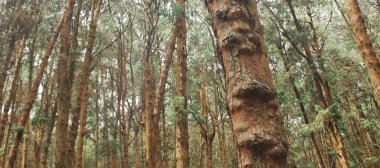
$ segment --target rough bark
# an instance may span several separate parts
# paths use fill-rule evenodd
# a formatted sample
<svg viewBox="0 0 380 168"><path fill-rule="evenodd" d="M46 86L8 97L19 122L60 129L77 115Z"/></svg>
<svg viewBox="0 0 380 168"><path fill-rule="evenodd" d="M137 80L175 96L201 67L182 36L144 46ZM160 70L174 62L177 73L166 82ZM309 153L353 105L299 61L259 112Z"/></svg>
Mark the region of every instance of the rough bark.
<svg viewBox="0 0 380 168"><path fill-rule="evenodd" d="M358 3L357 0L345 0L345 4L349 18L352 28L354 36L363 60L365 66L372 82L374 96L377 104L380 104L380 64L375 51L372 43L367 32L367 28Z"/></svg>
<svg viewBox="0 0 380 168"><path fill-rule="evenodd" d="M257 167L286 167L287 159L287 144L282 123L277 113L278 109L274 88L268 61L264 48L264 42L262 28L259 19L256 0L246 1L233 1L222 0L218 1L205 1L209 11L212 15L212 23L217 41L218 49L224 65L226 76L227 95L228 107L232 121L233 127L233 132L236 136L238 152L238 167L244 168Z"/></svg>

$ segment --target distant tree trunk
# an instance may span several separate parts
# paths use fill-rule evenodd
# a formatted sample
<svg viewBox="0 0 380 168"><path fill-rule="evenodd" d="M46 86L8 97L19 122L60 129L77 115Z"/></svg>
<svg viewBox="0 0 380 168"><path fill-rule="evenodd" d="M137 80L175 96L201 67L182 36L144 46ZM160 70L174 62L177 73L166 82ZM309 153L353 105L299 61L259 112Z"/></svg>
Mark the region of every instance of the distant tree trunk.
<svg viewBox="0 0 380 168"><path fill-rule="evenodd" d="M169 159L168 152L169 148L168 139L169 139L168 134L169 136L166 124L165 109L163 108L161 113L162 117L162 126L161 124L162 130L162 168L169 168Z"/></svg>
<svg viewBox="0 0 380 168"><path fill-rule="evenodd" d="M302 55L308 63L315 87L315 91L318 97L319 104L321 108L326 109L333 104L333 100L328 82L323 79L319 73L317 67L314 62L309 43L306 41L302 41L301 43L304 50L304 54ZM338 155L337 160L342 167L349 167L346 149L345 149L343 137L337 124L338 122L337 118L329 118L324 121L326 127L326 131L329 136L332 143L334 150ZM290 10L297 32L302 32L302 28L300 23L297 18L291 0L285 0ZM337 111L335 110L331 113L336 113Z"/></svg>
<svg viewBox="0 0 380 168"><path fill-rule="evenodd" d="M4 86L9 68L11 63L12 54L15 49L15 45L17 41L22 35L18 29L19 29L17 25L18 24L22 24L19 22L22 22L20 18L22 15L24 10L22 8L25 3L25 0L18 0L16 6L15 11L11 14L11 18L9 22L10 22L7 29L9 29L6 41L7 41L7 46L5 49L5 57L3 63L1 64L2 66L0 70L0 109L2 108L3 98L3 94L2 92L4 88Z"/></svg>
<svg viewBox="0 0 380 168"><path fill-rule="evenodd" d="M285 68L286 72L288 73L288 77L291 87L293 90L299 105L305 124L310 124L309 119L307 115L305 107L300 94L299 90L295 84L295 80L294 77L290 71L291 66L289 63L289 59L286 51L284 51L284 43L283 45L281 38L280 31L278 28L279 38L279 42L277 46L276 46L279 51L283 61ZM315 135L310 135L310 137L309 137L313 145L315 152L317 156L318 162L320 168L326 168L322 153L319 146L318 145L316 140Z"/></svg>
<svg viewBox="0 0 380 168"><path fill-rule="evenodd" d="M139 157L140 159L139 148L139 138L138 133L139 135L139 130L138 128L134 128L134 145L133 143L134 149L134 168L140 168L140 161Z"/></svg>
<svg viewBox="0 0 380 168"><path fill-rule="evenodd" d="M80 82L81 87L82 97L78 98L78 101L80 101L80 127L78 145L76 152L76 163L75 168L82 168L83 157L82 159L83 153L84 139L86 128L87 112L89 95L89 91L88 86L90 82L90 71L92 56L93 49L95 38L97 20L100 13L100 9L102 5L102 0L93 0L91 7L91 13L88 33L87 36L86 51L82 68L82 72Z"/></svg>
<svg viewBox="0 0 380 168"><path fill-rule="evenodd" d="M223 65L225 69L228 107L232 121L233 128L233 132L236 136L238 152L238 168L268 167L286 167L288 146L285 138L283 125L277 113L278 108L268 60L264 48L263 32L259 18L256 0L231 2L226 0L218 1L205 1L209 11L213 15L212 23L217 40L218 52L223 61Z"/></svg>
<svg viewBox="0 0 380 168"><path fill-rule="evenodd" d="M81 86L77 87L77 99L74 107L71 108L72 119L71 120L71 125L69 129L69 133L67 141L67 145L66 152L67 156L71 156L75 156L75 146L76 140L78 133L78 129L80 113L80 99L83 95ZM71 45L73 49L72 55L71 55L70 59L69 74L68 74L70 79L74 79L74 74L76 63L76 61L81 54L80 51L78 40L79 29L81 20L80 21L80 17L82 10L82 0L78 0L77 3L78 4L76 14L74 19L73 28L73 35ZM75 157L68 157L68 161L71 166L74 166L75 162Z"/></svg>
<svg viewBox="0 0 380 168"><path fill-rule="evenodd" d="M29 119L29 115L37 95L38 89L39 86L42 79L42 77L48 63L48 60L51 54L60 31L63 24L63 17L60 22L56 28L55 29L52 36L47 45L44 55L40 64L38 73L34 82L31 90L28 91L28 95L23 111L19 125L21 127L25 127L26 123ZM7 162L5 168L13 168L17 157L18 149L19 146L23 136L23 131L18 131L13 142L12 148L8 156Z"/></svg>
<svg viewBox="0 0 380 168"><path fill-rule="evenodd" d="M48 130L50 129L45 127L48 126L44 124L41 128L41 132L39 134L37 125L34 129L35 129L35 140L33 141L34 149L34 166L35 168L39 168L41 164L41 149L43 151L47 144L45 143L42 147L44 139L46 135L46 131L48 135L47 129ZM44 116L41 117L44 117L45 119L49 119L49 112L51 109L51 103L52 92L49 92L49 86L51 81L49 77L49 75L46 80L46 82L43 87L44 90L43 91L44 98L42 102L44 104L43 111Z"/></svg>
<svg viewBox="0 0 380 168"><path fill-rule="evenodd" d="M106 143L103 145L103 149L105 153L106 161L104 166L107 168L110 166L110 147L109 142L109 120L107 108L108 104L106 95L106 91L104 87L103 90L103 110L102 108L104 120L103 137L103 141ZM101 80L100 83L104 82L105 81ZM103 79L104 75L100 75L103 77L101 79Z"/></svg>
<svg viewBox="0 0 380 168"><path fill-rule="evenodd" d="M358 45L358 48L361 53L364 64L369 74L374 90L374 96L377 104L380 104L380 64L375 51L372 43L367 33L367 28L358 3L357 0L345 0L346 9L351 22L353 33L356 41Z"/></svg>
<svg viewBox="0 0 380 168"><path fill-rule="evenodd" d="M159 114L164 111L163 107L164 103L165 90L169 72L169 70L173 61L173 54L175 49L176 35L176 26L174 25L172 29L172 31L168 41L167 40L166 49L166 58L163 66L160 72L160 75L158 85L155 92L155 96L156 96L154 104L154 115L158 116L156 117L154 123L155 121L156 126L159 126L160 118L159 116L162 115L162 127L163 131L162 146L163 150L162 159L162 167L168 167L168 153L167 135L167 131L165 125L165 114Z"/></svg>
<svg viewBox="0 0 380 168"><path fill-rule="evenodd" d="M217 129L218 141L218 145L220 153L221 167L222 168L228 168L227 158L226 153L226 145L225 140L226 142L224 127L224 121L221 121L221 122Z"/></svg>
<svg viewBox="0 0 380 168"><path fill-rule="evenodd" d="M29 138L23 138L22 151L21 164L21 168L27 168L28 166L28 160L29 144ZM25 128L27 134L29 134L30 130L29 131L30 125L29 121L28 121Z"/></svg>
<svg viewBox="0 0 380 168"><path fill-rule="evenodd" d="M14 75L11 83L11 87L9 91L10 94L9 95L5 102L4 109L1 117L0 130L0 145L4 137L5 127L8 122L8 115L10 107L12 102L16 96L17 90L17 83L20 77L21 68L22 66L22 62L21 60L23 56L23 51L25 47L25 44L26 40L24 37L23 40L21 40L18 46L16 57L16 65Z"/></svg>
<svg viewBox="0 0 380 168"><path fill-rule="evenodd" d="M175 109L175 118L176 116L175 125L176 129L175 134L176 138L175 139L176 168L187 168L190 166L189 145L188 122L187 101L186 97L187 69L187 60L186 37L187 31L185 13L185 0L176 0L179 10L176 16L177 36L177 51L176 74L176 91L177 101Z"/></svg>
<svg viewBox="0 0 380 168"><path fill-rule="evenodd" d="M67 156L66 152L67 146L69 114L71 106L71 85L72 79L69 79L68 68L69 58L71 57L70 50L70 37L73 9L75 1L73 0L67 0L64 15L64 21L61 33L61 37L60 55L58 61L58 88L57 95L57 112L56 135L56 142L55 163L55 167L66 168L72 167L69 162L69 157L73 156Z"/></svg>

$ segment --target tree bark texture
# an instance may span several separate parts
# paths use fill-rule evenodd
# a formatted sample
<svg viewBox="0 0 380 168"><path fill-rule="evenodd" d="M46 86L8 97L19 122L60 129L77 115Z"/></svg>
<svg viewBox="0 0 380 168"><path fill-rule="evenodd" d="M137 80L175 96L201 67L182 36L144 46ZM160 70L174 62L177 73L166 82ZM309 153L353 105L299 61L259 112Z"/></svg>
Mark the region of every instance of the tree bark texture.
<svg viewBox="0 0 380 168"><path fill-rule="evenodd" d="M206 4L212 16L212 23L216 38L218 49L224 65L226 76L227 95L228 107L232 121L233 127L233 132L236 136L238 152L238 167L242 168L265 167L286 167L288 146L284 134L284 130L282 122L277 113L278 109L274 88L268 61L264 48L264 42L262 28L259 19L256 0L245 1L231 0L225 0L213 1L207 0Z"/></svg>
<svg viewBox="0 0 380 168"><path fill-rule="evenodd" d="M346 9L350 20L354 36L358 46L358 48L361 53L364 64L367 70L373 85L374 92L374 96L377 104L380 104L380 64L378 59L372 43L367 32L366 24L363 17L357 0L345 0Z"/></svg>

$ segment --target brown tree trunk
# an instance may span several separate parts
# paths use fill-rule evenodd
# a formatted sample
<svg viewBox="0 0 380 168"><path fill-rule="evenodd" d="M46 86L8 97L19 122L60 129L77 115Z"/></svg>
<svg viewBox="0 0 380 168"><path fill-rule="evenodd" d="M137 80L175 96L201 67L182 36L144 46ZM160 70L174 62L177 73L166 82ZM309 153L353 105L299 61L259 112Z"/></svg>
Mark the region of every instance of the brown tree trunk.
<svg viewBox="0 0 380 168"><path fill-rule="evenodd" d="M33 141L34 147L34 166L35 168L39 168L41 164L41 148L43 152L47 147L49 145L45 143L42 147L44 139L46 135L45 136L47 129L49 132L50 128L46 128L46 125L43 125L40 130L42 131L39 134L38 131L39 127L37 126L33 129L35 129L35 140ZM44 105L44 110L43 108L44 116L41 117L46 117L44 118L49 119L49 112L51 109L51 104L52 92L49 92L49 88L50 82L51 81L49 75L46 80L46 82L43 87L44 88L43 95L44 93L44 98L42 102ZM47 133L48 135L52 135L48 132Z"/></svg>
<svg viewBox="0 0 380 168"><path fill-rule="evenodd" d="M16 65L14 75L11 83L11 87L9 91L10 94L9 95L5 102L4 109L1 117L0 128L0 145L3 140L5 129L5 127L8 122L8 115L10 107L12 102L16 96L17 90L17 83L20 77L20 73L22 65L21 58L22 60L23 55L23 51L25 47L26 40L24 37L20 42L18 46L16 57Z"/></svg>
<svg viewBox="0 0 380 168"><path fill-rule="evenodd" d="M86 129L87 111L89 95L89 91L88 87L90 80L90 69L92 57L92 53L95 39L96 27L98 17L100 13L100 9L102 5L102 0L93 0L91 7L91 13L89 26L89 30L87 36L87 40L86 51L84 60L82 68L81 80L80 81L82 97L78 98L78 101L80 101L80 125L78 145L76 152L76 161L75 168L82 168L83 156L84 137Z"/></svg>
<svg viewBox="0 0 380 168"><path fill-rule="evenodd" d="M29 138L23 138L22 151L21 164L21 168L27 168L28 166L28 159L29 143ZM29 134L30 130L29 131L30 125L29 121L28 121L25 128L26 132L26 134Z"/></svg>
<svg viewBox="0 0 380 168"><path fill-rule="evenodd" d="M278 106L276 100L275 92L268 61L264 48L264 42L262 29L258 14L256 0L246 1L234 1L221 0L217 1L206 1L209 12L213 15L212 23L217 41L218 49L223 62L226 74L228 108L231 116L233 127L233 132L236 136L238 151L238 167L242 168L265 167L286 167L287 159L287 150L288 146L285 138L283 125L277 113Z"/></svg>
<svg viewBox="0 0 380 168"><path fill-rule="evenodd" d="M139 146L139 138L138 133L139 135L139 130L138 128L134 128L134 168L140 168L140 161Z"/></svg>
<svg viewBox="0 0 380 168"><path fill-rule="evenodd" d="M25 127L27 120L28 122L30 112L37 95L39 85L42 79L42 77L48 63L48 60L51 54L60 31L63 24L63 17L60 22L56 28L55 29L51 38L48 43L41 63L35 80L33 84L32 89L28 91L28 95L27 100L24 107L21 120L19 126L20 127ZM12 148L8 156L7 162L5 167L8 168L13 168L15 164L16 158L17 158L18 148L22 139L23 133L23 131L18 131L13 142Z"/></svg>
<svg viewBox="0 0 380 168"><path fill-rule="evenodd" d="M68 68L69 58L71 57L70 50L70 37L72 18L73 12L74 0L67 0L64 15L64 21L61 33L61 37L60 56L58 60L58 82L57 105L56 142L55 163L56 167L65 168L71 167L69 161L69 157L73 156L67 156L66 153L68 130L69 114L71 106L71 85L72 79L69 79Z"/></svg>
<svg viewBox="0 0 380 168"><path fill-rule="evenodd" d="M20 18L23 13L23 8L22 8L25 3L25 0L18 0L16 6L15 11L12 13L10 17L11 17L8 29L8 36L6 40L7 42L7 46L5 49L5 57L0 70L0 110L2 107L3 99L3 95L2 91L3 91L7 75L11 62L12 55L16 45L15 44L19 38L20 38L24 35L18 32L21 32L18 27L17 24L23 24L20 22L22 22Z"/></svg>
<svg viewBox="0 0 380 168"><path fill-rule="evenodd" d="M187 54L186 43L187 31L185 13L185 0L176 0L177 5L179 6L179 10L176 16L177 36L177 51L176 74L176 91L177 101L175 109L176 117L175 125L176 129L175 134L175 151L176 149L175 156L176 168L187 168L190 166L189 145L188 123L187 100L186 96L187 64Z"/></svg>
<svg viewBox="0 0 380 168"><path fill-rule="evenodd" d="M358 48L361 53L364 64L369 74L374 90L374 96L377 104L380 104L380 64L375 51L372 43L367 33L367 28L358 3L357 0L345 0L346 9L351 22L353 33L356 41L358 45Z"/></svg>
<svg viewBox="0 0 380 168"><path fill-rule="evenodd" d="M67 141L66 154L67 156L75 156L75 146L76 140L78 133L78 129L80 113L80 99L83 95L81 86L77 87L77 99L74 107L71 108L72 119L71 120L71 124ZM79 29L80 23L80 15L82 11L82 0L78 0L77 4L78 4L74 22L72 42L71 46L72 46L73 50L72 55L70 58L69 77L69 79L74 79L74 74L76 63L76 61L80 55L80 50L78 40ZM74 166L75 162L75 157L68 157L68 161L71 166Z"/></svg>
<svg viewBox="0 0 380 168"><path fill-rule="evenodd" d="M151 168L156 167L160 165L160 154L158 148L159 133L158 124L154 121L158 121L159 116L154 114L154 103L155 99L154 80L153 49L154 43L156 36L157 30L158 16L156 12L158 4L154 1L149 1L145 0L144 3L146 9L145 18L145 27L146 31L145 38L146 47L144 49L144 55L142 59L143 65L143 101L143 108L142 119L143 125L142 129L144 149L146 167Z"/></svg>

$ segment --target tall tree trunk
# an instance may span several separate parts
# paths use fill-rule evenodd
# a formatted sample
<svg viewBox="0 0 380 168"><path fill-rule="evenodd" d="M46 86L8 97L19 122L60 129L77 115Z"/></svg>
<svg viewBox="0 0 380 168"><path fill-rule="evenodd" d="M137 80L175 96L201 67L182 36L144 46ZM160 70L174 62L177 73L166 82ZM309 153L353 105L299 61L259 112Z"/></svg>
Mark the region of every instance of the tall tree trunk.
<svg viewBox="0 0 380 168"><path fill-rule="evenodd" d="M9 91L9 93L10 93L5 102L4 109L1 117L0 130L0 145L3 140L4 135L5 127L8 122L8 115L10 107L12 102L16 96L17 90L17 83L20 77L21 68L22 66L22 62L21 60L23 56L23 51L25 47L26 40L25 37L20 41L17 48L16 61L16 65L14 75L11 83L11 87Z"/></svg>
<svg viewBox="0 0 380 168"><path fill-rule="evenodd" d="M28 159L29 143L29 138L23 138L22 151L21 164L21 168L27 168L28 166ZM25 128L26 132L26 134L29 134L30 130L29 131L30 125L29 121L28 121Z"/></svg>
<svg viewBox="0 0 380 168"><path fill-rule="evenodd" d="M38 131L38 126L35 126L35 140L33 141L34 149L34 166L35 168L39 168L41 164L41 149L42 149L43 152L45 147L46 148L47 144L44 144L43 149L42 148L43 142L46 135L45 136L46 132L47 132L48 135L50 133L46 131L50 129L45 127L48 126L44 124L41 128L41 132L39 134ZM51 105L52 91L49 92L49 85L54 85L49 83L51 82L51 81L49 76L47 76L46 82L43 87L44 101L41 102L45 105L44 106L43 110L44 114L45 115L41 117L45 117L47 119L49 119L49 112L51 109Z"/></svg>
<svg viewBox="0 0 380 168"><path fill-rule="evenodd" d="M82 72L80 81L82 97L78 98L78 101L80 101L80 125L78 145L76 152L76 163L75 167L78 168L82 168L82 163L83 157L82 159L83 153L84 137L86 129L87 111L89 95L89 91L88 87L90 80L90 70L92 57L92 53L95 39L96 27L98 17L100 13L100 9L102 5L102 0L95 0L93 1L92 2L91 9L91 13L89 26L89 30L87 36L87 40L86 51L84 60L82 68Z"/></svg>
<svg viewBox="0 0 380 168"><path fill-rule="evenodd" d="M290 71L291 66L289 63L289 58L286 51L284 51L284 44L283 44L281 39L280 30L278 29L279 37L278 41L279 41L278 45L276 46L279 51L283 61L285 68L285 69L288 74L288 78L297 100L303 117L305 124L310 124L309 119L307 115L305 107L300 94L299 90L295 84L295 79L291 72ZM322 153L319 146L318 147L317 141L315 137L315 135L310 135L310 141L311 141L315 151L316 156L317 154L318 163L320 168L326 168Z"/></svg>
<svg viewBox="0 0 380 168"><path fill-rule="evenodd" d="M176 116L175 125L176 129L175 134L175 144L176 168L187 168L190 166L189 145L188 122L187 101L186 97L187 63L187 54L186 43L187 31L185 13L185 0L176 0L179 10L176 16L177 36L177 53L176 72L176 76L175 80L176 84L176 91L177 101L175 109Z"/></svg>
<svg viewBox="0 0 380 168"><path fill-rule="evenodd" d="M3 99L3 95L2 91L3 91L7 75L11 62L12 55L16 45L15 44L19 38L20 38L24 35L19 32L21 32L18 27L17 24L22 24L19 22L22 22L20 18L22 15L24 10L22 8L25 3L25 0L18 0L17 3L15 11L11 14L10 25L9 23L8 32L7 42L7 46L5 49L5 56L4 61L0 70L0 110L2 107Z"/></svg>
<svg viewBox="0 0 380 168"><path fill-rule="evenodd" d="M55 29L52 36L47 45L44 55L40 64L38 73L34 82L31 90L28 91L28 95L27 100L23 109L21 120L19 123L19 127L25 127L26 123L29 119L29 115L37 95L38 89L39 86L42 79L42 77L48 63L48 60L51 54L58 36L60 31L63 24L64 19L62 18L60 22L56 28ZM17 156L19 146L23 136L23 131L18 131L13 142L12 148L8 156L7 162L5 168L12 168L14 167Z"/></svg>
<svg viewBox="0 0 380 168"><path fill-rule="evenodd" d="M233 132L236 136L238 152L238 168L269 167L285 167L287 162L287 152L288 146L284 134L284 130L282 122L277 113L278 108L268 60L264 48L263 32L259 18L256 0L231 2L226 0L218 1L206 1L207 6L209 11L212 15L212 24L217 40L218 52L223 61L223 65L225 69L226 79L228 108L232 120Z"/></svg>
<svg viewBox="0 0 380 168"><path fill-rule="evenodd" d="M41 162L41 168L47 168L47 161L49 154L49 149L51 144L53 131L55 123L55 119L57 112L56 101L53 106L50 110L51 112L50 117L46 116L46 118L49 118L49 122L48 126L47 133L42 151ZM52 84L52 88L54 88L53 86Z"/></svg>
<svg viewBox="0 0 380 168"><path fill-rule="evenodd" d="M137 125L137 128L134 128L134 146L133 144L134 148L134 168L140 168L140 161L139 157L140 159L139 148L139 130Z"/></svg>
<svg viewBox="0 0 380 168"><path fill-rule="evenodd" d="M158 148L159 132L157 125L154 121L158 121L157 116L154 112L155 91L154 88L154 76L153 53L153 48L156 36L157 30L158 16L156 12L158 9L158 2L145 0L144 3L146 9L145 16L145 34L146 38L145 42L144 55L142 59L143 65L143 88L142 86L143 94L143 108L142 119L143 125L142 129L144 149L146 167L153 168L160 165L160 154Z"/></svg>
<svg viewBox="0 0 380 168"><path fill-rule="evenodd" d="M358 48L361 53L364 64L369 74L374 90L374 96L377 104L380 104L380 64L375 51L372 43L367 33L367 28L358 3L357 0L345 0L346 9L351 23L354 36L358 46Z"/></svg>
<svg viewBox="0 0 380 168"><path fill-rule="evenodd" d="M67 141L66 154L67 156L75 156L75 146L76 140L78 133L78 129L80 113L80 99L83 95L81 86L77 87L77 99L74 107L71 108L72 119L71 120L71 124ZM69 61L70 61L69 74L68 74L70 79L74 79L74 74L76 63L76 61L81 54L80 51L78 40L79 29L80 25L80 17L82 10L82 0L78 0L77 5L78 3L76 14L75 16L73 26L74 24L73 31L72 44L73 51ZM68 157L68 161L71 166L74 166L75 162L75 157Z"/></svg>
<svg viewBox="0 0 380 168"><path fill-rule="evenodd" d="M65 168L71 167L69 160L70 156L66 155L68 131L69 114L71 106L71 85L72 79L69 79L68 68L69 58L71 57L70 50L70 37L72 18L73 12L74 0L67 0L64 15L64 21L61 33L61 37L60 56L58 60L58 82L57 105L57 112L56 135L56 142L55 163L56 167Z"/></svg>

